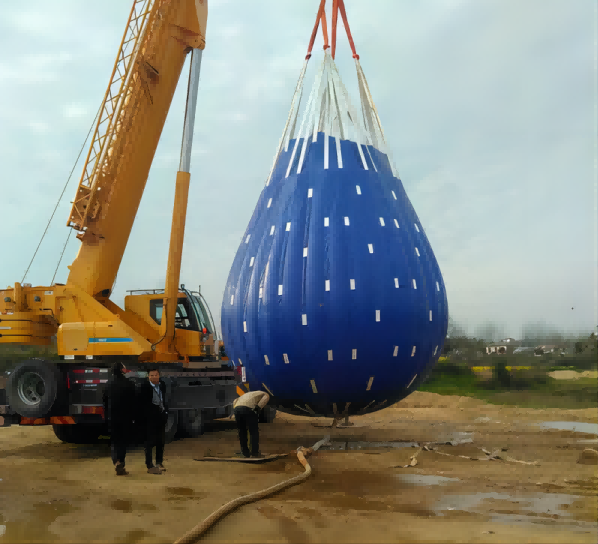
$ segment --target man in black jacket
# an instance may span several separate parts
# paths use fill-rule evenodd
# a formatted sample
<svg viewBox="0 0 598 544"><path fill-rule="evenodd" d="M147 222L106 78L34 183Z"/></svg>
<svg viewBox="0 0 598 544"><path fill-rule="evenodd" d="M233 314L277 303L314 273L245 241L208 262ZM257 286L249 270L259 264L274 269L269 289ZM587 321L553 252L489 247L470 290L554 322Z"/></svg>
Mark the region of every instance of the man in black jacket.
<svg viewBox="0 0 598 544"><path fill-rule="evenodd" d="M128 473L125 468L125 459L128 442L133 426L136 390L134 383L125 377L126 368L123 363L117 362L112 367L112 378L103 392L103 401L105 413L105 419L110 421L111 437L111 456L117 475L127 475Z"/></svg>
<svg viewBox="0 0 598 544"><path fill-rule="evenodd" d="M163 465L163 456L165 440L165 429L168 416L168 410L165 398L166 389L165 384L160 378L160 372L156 368L148 373L148 381L141 385L139 391L139 400L138 407L140 411L145 429L145 456L148 473L153 474L161 474L165 469ZM156 467L152 461L152 451L155 446L156 450Z"/></svg>

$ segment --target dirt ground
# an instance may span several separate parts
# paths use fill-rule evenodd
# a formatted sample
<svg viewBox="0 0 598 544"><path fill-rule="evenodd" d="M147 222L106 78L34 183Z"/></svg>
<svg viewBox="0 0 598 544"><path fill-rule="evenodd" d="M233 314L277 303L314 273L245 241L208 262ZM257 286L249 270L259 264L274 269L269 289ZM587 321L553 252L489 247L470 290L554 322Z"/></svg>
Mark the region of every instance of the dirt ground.
<svg viewBox="0 0 598 544"><path fill-rule="evenodd" d="M563 370L559 371L554 371L548 374L551 377L558 379L568 379L591 378L598 379L598 371L589 371L577 372L573 370Z"/></svg>
<svg viewBox="0 0 598 544"><path fill-rule="evenodd" d="M314 471L307 481L260 502L241 507L213 527L199 542L291 542L295 543L382 542L529 542L596 543L597 537L598 466L576 463L583 448L597 448L596 434L544 429L536 423L551 421L569 421L598 424L597 410L537 410L490 405L474 399L416 392L397 405L371 415L353 418L353 427L329 429L330 420L279 414L273 423L261 425L261 448L264 453L290 452L299 446L311 446L328 434L340 450L320 450L308 459ZM0 542L75 542L144 543L173 542L223 504L239 496L268 487L303 472L295 455L265 464L198 462L193 459L205 456L232 456L239 448L233 420L216 420L202 437L176 441L165 448L166 474L147 475L140 448L127 454L128 477L115 477L107 444L88 446L62 444L49 427L0 429ZM486 457L480 448L500 452L503 460L475 461L458 456ZM413 447L380 447L379 442L414 442ZM437 451L420 451L419 445L436 443ZM416 466L401 469L418 450ZM507 458L538 463L532 466L503 459ZM455 439L465 442L460 445L438 445Z"/></svg>

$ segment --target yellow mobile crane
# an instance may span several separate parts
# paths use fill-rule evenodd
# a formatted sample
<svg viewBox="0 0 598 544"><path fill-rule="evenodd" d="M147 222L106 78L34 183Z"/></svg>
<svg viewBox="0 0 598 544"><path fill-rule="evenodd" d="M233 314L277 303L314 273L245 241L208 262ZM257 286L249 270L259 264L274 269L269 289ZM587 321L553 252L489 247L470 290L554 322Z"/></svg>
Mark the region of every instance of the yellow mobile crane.
<svg viewBox="0 0 598 544"><path fill-rule="evenodd" d="M117 360L125 363L134 382L144 378L150 368L160 368L167 384L170 410L166 436L171 440L178 428L191 435L201 434L206 417L226 417L237 394L238 375L220 358L214 322L201 294L179 287L180 271L190 178L190 161L200 68L207 22L207 0L134 0L88 153L67 226L77 231L81 245L65 284L34 287L17 283L0 293L0 344L49 345L55 336L60 363L32 358L16 367L0 390L0 424L53 424L56 435L64 441L84 442L98 437L103 425L102 386L107 380L108 367ZM131 290L121 309L110 297L174 93L187 55L191 57L180 165L177 175L165 290Z"/></svg>

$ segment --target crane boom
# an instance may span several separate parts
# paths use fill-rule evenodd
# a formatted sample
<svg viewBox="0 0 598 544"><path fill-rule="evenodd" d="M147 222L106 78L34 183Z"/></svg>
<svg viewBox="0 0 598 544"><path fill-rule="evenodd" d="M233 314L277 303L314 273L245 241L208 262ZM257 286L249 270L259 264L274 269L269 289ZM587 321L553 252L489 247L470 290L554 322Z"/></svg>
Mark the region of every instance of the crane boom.
<svg viewBox="0 0 598 544"><path fill-rule="evenodd" d="M179 284L190 177L190 164L200 68L207 21L207 0L132 0L133 4L110 79L67 226L79 231L80 248L65 285L35 286L17 283L0 291L0 344L55 345L59 360L30 359L18 364L4 384L0 378L0 426L14 424L51 424L59 440L83 443L109 431L109 415L103 413L103 378L112 363L126 362L130 379L140 384L149 368L164 371L169 408L167 435L173 438L179 425L190 436L200 435L206 418L231 416L233 399L238 393L239 375L227 368L228 359L219 353L215 324L200 291L189 291ZM187 56L192 51L180 164L176 179L165 288L130 290L122 309L109 298L128 241L163 127Z"/></svg>
<svg viewBox="0 0 598 544"><path fill-rule="evenodd" d="M178 287L190 176L189 165L201 54L204 48L207 19L207 0L134 0L110 79L67 225L79 231L80 248L70 270L66 284L57 284L47 287L16 284L0 292L0 343L49 344L55 335L60 356L130 356L153 361L175 361L195 356L215 341L214 330L198 297ZM180 170L177 175L166 283L163 293L126 297L124 310L109 299L127 244L171 103L187 56L191 51L192 57ZM183 310L178 309L183 299Z"/></svg>
<svg viewBox="0 0 598 544"><path fill-rule="evenodd" d="M187 53L192 49L203 49L205 45L205 30L207 19L207 2L203 0L135 0L117 57L69 219L68 226L81 232L76 236L82 242L78 254L70 269L67 285L75 285L91 296L107 295L111 292L131 231L153 159Z"/></svg>

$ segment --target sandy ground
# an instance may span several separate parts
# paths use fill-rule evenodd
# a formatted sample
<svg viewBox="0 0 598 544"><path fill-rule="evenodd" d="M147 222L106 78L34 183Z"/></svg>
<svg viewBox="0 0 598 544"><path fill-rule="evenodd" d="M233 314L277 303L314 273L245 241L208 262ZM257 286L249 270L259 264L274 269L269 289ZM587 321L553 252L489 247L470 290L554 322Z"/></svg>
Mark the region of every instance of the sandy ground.
<svg viewBox="0 0 598 544"><path fill-rule="evenodd" d="M419 448L366 447L359 450L319 451L308 459L314 471L307 481L260 502L244 506L222 520L202 538L202 542L295 542L299 543L376 542L597 542L597 466L576 463L582 449L596 446L596 435L545 429L535 424L546 421L598 422L597 410L537 410L489 405L473 399L416 392L397 405L371 415L353 419L354 427L327 430L330 420L304 418L280 414L272 424L260 426L263 453L287 453L299 446L310 446L329 433L334 442L357 448L356 442L414 441L421 445L428 442L439 443L457 438L473 440L469 444L438 446L438 451L454 455L448 456L432 451L420 451L416 467L401 468ZM0 542L172 542L220 506L238 496L268 487L303 472L294 455L263 465L199 462L193 458L212 455L227 457L239 449L233 420L216 421L201 438L176 441L166 447L165 464L169 471L159 476L146 474L142 450L134 450L126 457L130 476L116 477L110 460L108 445L78 446L59 443L49 427L0 429L0 536ZM457 456L484 456L481 446L490 451L507 447L501 455L528 462L538 461L537 466L499 460L482 462Z"/></svg>
<svg viewBox="0 0 598 544"><path fill-rule="evenodd" d="M559 371L554 371L548 374L552 377L556 379L568 379L591 378L598 379L598 371L589 371L577 372L573 370L563 370Z"/></svg>

